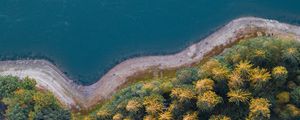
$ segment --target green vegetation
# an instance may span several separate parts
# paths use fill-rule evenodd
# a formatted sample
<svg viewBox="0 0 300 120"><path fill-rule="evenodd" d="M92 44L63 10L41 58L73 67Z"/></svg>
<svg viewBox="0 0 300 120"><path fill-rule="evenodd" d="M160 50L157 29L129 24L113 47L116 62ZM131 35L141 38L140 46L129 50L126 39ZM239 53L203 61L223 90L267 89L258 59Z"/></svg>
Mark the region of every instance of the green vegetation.
<svg viewBox="0 0 300 120"><path fill-rule="evenodd" d="M221 54L213 57L200 65L196 67L186 68L177 71L176 76L172 77L165 77L144 81L140 81L125 88L120 90L111 100L107 102L94 112L89 115L89 119L96 119L101 120L108 119L119 120L123 119L130 120L137 120L141 119L148 120L178 120L176 119L191 120L203 119L212 120L237 120L241 119L252 120L285 119L287 120L300 119L300 47L300 43L292 40L283 40L278 38L268 37L258 37L241 41L232 47L227 49Z"/></svg>
<svg viewBox="0 0 300 120"><path fill-rule="evenodd" d="M1 119L5 118L9 120L61 120L65 120L70 119L71 115L70 116L70 111L64 109L60 107L60 105L54 96L50 93L45 91L35 89L36 84L35 80L28 78L21 80L15 77L9 76L0 77L0 98L2 102L1 114Z"/></svg>

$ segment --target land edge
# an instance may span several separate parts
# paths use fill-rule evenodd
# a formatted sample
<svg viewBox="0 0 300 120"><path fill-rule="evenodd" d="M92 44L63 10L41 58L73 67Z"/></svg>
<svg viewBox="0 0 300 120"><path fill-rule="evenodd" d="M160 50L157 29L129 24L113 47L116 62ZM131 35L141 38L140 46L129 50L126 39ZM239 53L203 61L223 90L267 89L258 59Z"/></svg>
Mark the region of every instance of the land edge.
<svg viewBox="0 0 300 120"><path fill-rule="evenodd" d="M232 21L209 36L201 41L190 46L184 50L176 54L160 56L151 56L139 57L126 60L115 66L104 75L94 84L87 86L78 85L71 80L61 71L54 65L48 61L44 60L24 60L4 61L0 61L0 75L11 75L23 78L28 76L35 79L38 87L48 90L54 94L60 101L63 104L70 108L83 109L87 109L97 104L99 101L110 98L113 93L121 86L127 82L128 78L134 76L140 72L155 67L158 69L172 69L193 64L203 59L205 55L215 49L216 47L225 46L234 42L253 33L259 36L262 34L287 37L300 40L300 27L283 23L277 21L253 17L242 17Z"/></svg>

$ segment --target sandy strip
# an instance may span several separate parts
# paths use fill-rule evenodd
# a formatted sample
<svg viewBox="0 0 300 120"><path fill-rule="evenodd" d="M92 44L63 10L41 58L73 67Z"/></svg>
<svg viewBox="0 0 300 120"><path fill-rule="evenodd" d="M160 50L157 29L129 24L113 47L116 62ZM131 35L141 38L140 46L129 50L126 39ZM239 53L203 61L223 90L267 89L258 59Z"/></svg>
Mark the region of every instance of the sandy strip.
<svg viewBox="0 0 300 120"><path fill-rule="evenodd" d="M79 107L82 109L86 109L94 105L101 100L109 98L117 89L120 86L126 82L128 77L132 76L141 71L143 71L155 66L160 69L165 69L176 68L194 63L199 61L203 58L205 54L211 51L216 47L222 45L226 45L235 41L242 35L246 35L250 31L256 30L258 28L262 29L270 35L275 35L290 36L300 40L300 27L278 22L278 21L264 19L252 17L245 17L243 18L235 19L208 37L176 54L161 56L148 56L129 59L117 65L108 72L97 82L89 86L83 86L75 84L69 79L56 67L50 62L43 60L28 60L6 61L0 61L0 75L14 75L22 78L28 76L37 80L38 86L46 89L54 93L57 98L68 107Z"/></svg>

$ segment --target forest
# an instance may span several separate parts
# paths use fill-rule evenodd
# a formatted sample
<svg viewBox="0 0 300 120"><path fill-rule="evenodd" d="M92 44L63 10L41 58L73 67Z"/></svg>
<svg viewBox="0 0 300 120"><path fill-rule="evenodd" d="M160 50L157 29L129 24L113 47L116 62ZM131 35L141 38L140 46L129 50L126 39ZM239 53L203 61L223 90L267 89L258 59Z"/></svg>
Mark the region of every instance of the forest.
<svg viewBox="0 0 300 120"><path fill-rule="evenodd" d="M184 68L177 71L176 76L168 79L155 79L148 81L142 81L129 86L123 89L113 96L111 100L102 105L100 109L91 114L88 119L109 120L107 119L120 120L138 120L142 119L147 120L196 120L200 119L213 120L274 120L293 120L300 119L300 72L299 68L300 52L299 54L300 43L294 40L285 39L265 36L266 37L258 37L242 40L233 46L224 50L221 54L214 56L197 66Z"/></svg>

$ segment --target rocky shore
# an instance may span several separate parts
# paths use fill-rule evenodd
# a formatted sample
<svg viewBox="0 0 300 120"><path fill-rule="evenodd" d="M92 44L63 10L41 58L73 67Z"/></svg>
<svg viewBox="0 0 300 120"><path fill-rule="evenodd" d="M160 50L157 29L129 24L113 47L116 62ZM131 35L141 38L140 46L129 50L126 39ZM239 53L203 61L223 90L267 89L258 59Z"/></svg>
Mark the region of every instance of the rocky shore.
<svg viewBox="0 0 300 120"><path fill-rule="evenodd" d="M268 35L292 38L300 41L300 27L278 22L278 21L252 17L242 17L244 18L235 19L206 38L178 53L170 55L160 56L150 56L134 58L126 60L114 67L103 76L94 84L87 86L78 85L76 84L62 73L59 69L49 62L44 60L27 60L5 61L0 61L0 75L10 75L17 76L22 78L28 76L37 80L38 86L39 87L49 90L66 106L76 108L87 109L100 101L108 98L122 85L127 81L129 77L133 76L142 71L155 67L158 69L168 69L177 68L199 62L205 55L213 50L217 47L222 47L235 42L235 41L253 34L259 36L263 34Z"/></svg>

